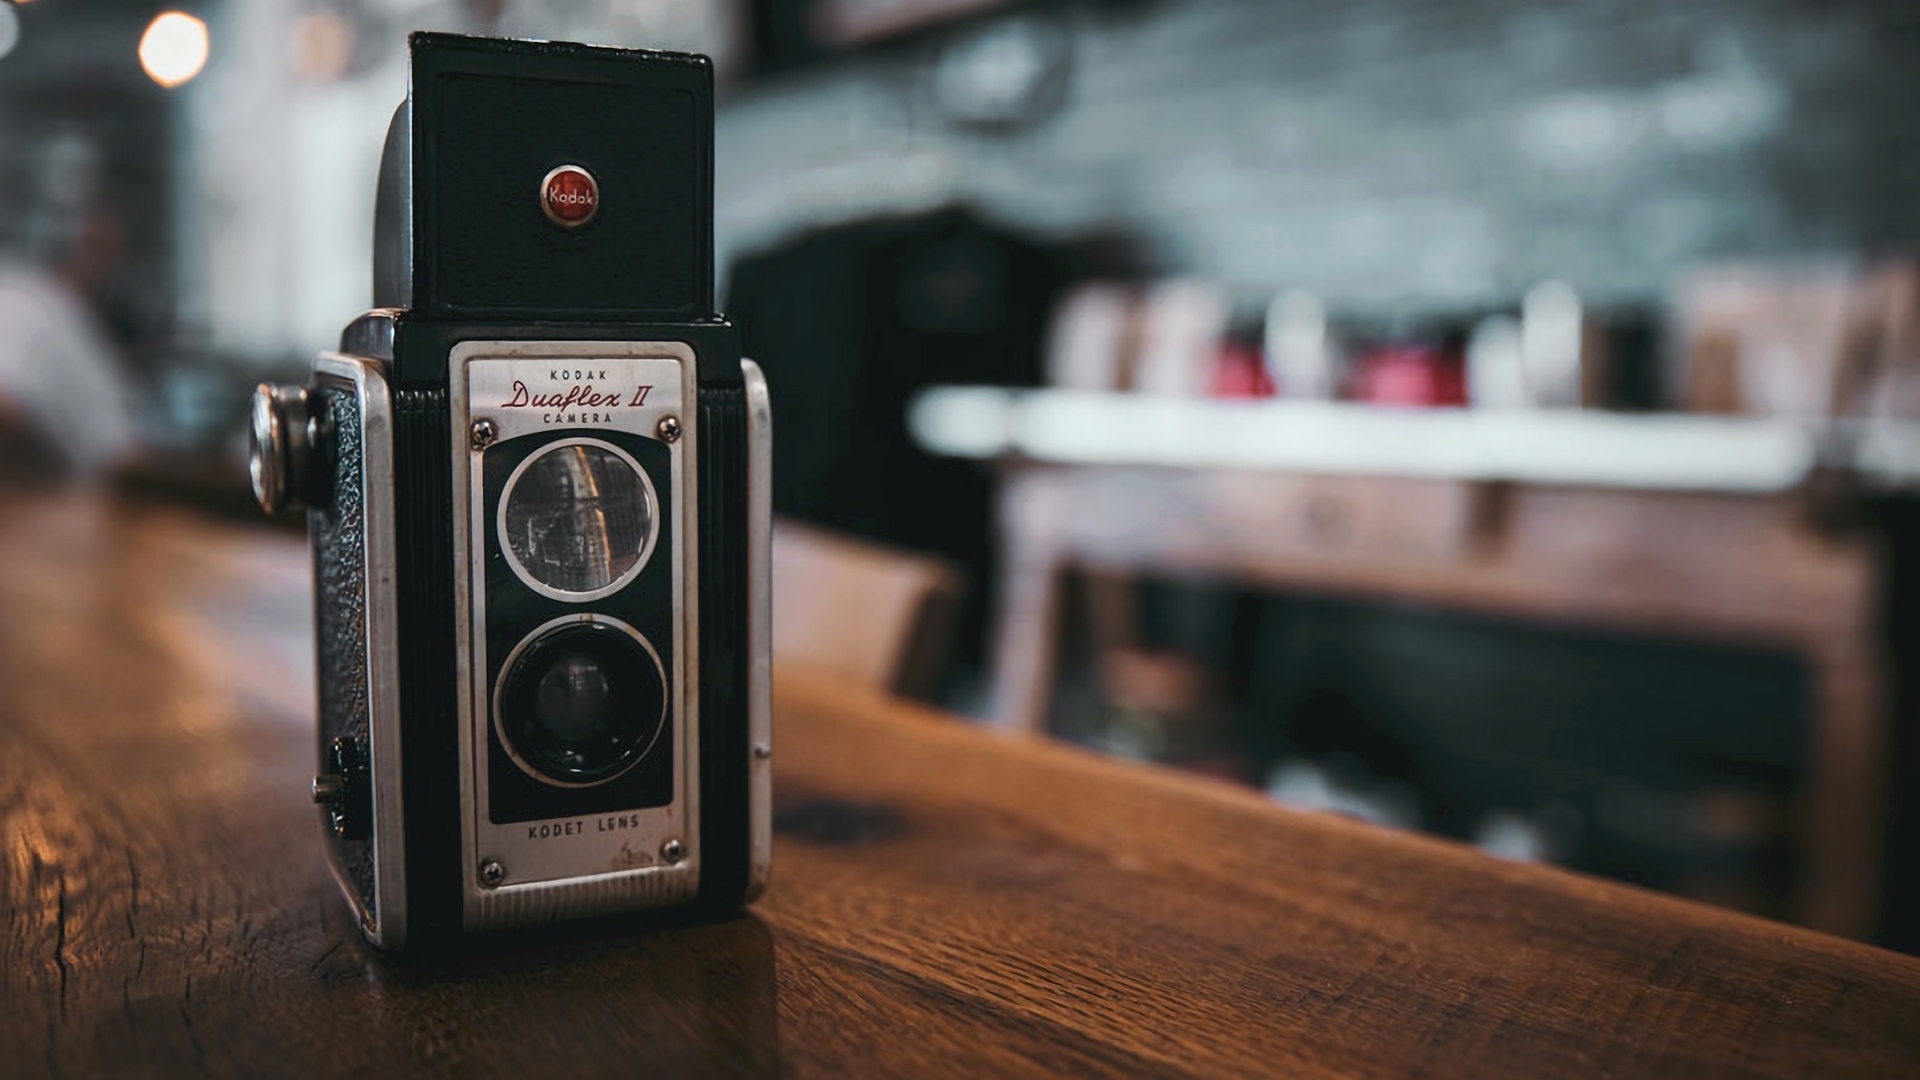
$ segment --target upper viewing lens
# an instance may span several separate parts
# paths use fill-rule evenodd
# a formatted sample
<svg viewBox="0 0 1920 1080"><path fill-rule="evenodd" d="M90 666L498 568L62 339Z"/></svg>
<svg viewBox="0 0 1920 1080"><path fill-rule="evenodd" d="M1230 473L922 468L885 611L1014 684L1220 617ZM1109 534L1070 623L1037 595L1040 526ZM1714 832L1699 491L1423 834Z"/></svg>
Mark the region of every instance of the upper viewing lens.
<svg viewBox="0 0 1920 1080"><path fill-rule="evenodd" d="M544 451L509 482L502 524L503 540L519 570L532 581L556 592L588 594L607 588L635 571L644 558L653 522L653 509L645 480L624 457L605 445L569 444Z"/></svg>

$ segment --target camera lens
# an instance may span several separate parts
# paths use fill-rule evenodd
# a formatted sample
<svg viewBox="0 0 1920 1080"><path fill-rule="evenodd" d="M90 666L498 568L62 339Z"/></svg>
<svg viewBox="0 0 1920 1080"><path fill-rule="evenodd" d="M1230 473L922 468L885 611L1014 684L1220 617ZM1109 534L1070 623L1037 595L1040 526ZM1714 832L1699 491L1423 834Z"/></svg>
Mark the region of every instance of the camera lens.
<svg viewBox="0 0 1920 1080"><path fill-rule="evenodd" d="M637 573L647 554L656 523L650 484L630 457L608 444L586 440L557 444L523 463L509 480L500 516L500 531L512 565L523 579L540 591L564 599L586 599L609 592Z"/></svg>
<svg viewBox="0 0 1920 1080"><path fill-rule="evenodd" d="M535 690L534 707L537 720L545 730L560 740L577 743L587 741L604 732L611 698L610 682L605 668L591 657L573 655L561 658L551 665L541 678Z"/></svg>
<svg viewBox="0 0 1920 1080"><path fill-rule="evenodd" d="M511 757L540 780L566 785L587 785L611 779L639 760L650 749L665 721L667 691L664 673L655 653L636 633L608 621L573 622L530 638L509 659L496 702L497 729Z"/></svg>

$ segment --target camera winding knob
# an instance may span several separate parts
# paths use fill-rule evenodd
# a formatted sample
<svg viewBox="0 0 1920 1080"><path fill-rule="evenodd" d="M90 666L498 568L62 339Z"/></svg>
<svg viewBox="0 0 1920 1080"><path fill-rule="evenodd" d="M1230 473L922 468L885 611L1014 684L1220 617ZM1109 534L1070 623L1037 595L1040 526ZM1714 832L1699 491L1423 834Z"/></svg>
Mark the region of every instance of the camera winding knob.
<svg viewBox="0 0 1920 1080"><path fill-rule="evenodd" d="M330 830L337 836L345 839L364 840L370 834L371 814L371 799L365 752L358 739L337 736L330 744L323 759L326 770L311 782L312 801L324 809Z"/></svg>
<svg viewBox="0 0 1920 1080"><path fill-rule="evenodd" d="M319 417L307 388L263 383L256 388L251 405L249 467L252 490L258 504L269 515L312 503L310 490L316 471L313 466L319 434Z"/></svg>

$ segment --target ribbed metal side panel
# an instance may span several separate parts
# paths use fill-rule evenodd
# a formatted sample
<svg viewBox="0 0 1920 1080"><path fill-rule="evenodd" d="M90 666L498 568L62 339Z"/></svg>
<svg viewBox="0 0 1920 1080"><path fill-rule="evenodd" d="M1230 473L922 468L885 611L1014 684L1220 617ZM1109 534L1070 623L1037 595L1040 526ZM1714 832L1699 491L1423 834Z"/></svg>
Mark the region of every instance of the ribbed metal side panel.
<svg viewBox="0 0 1920 1080"><path fill-rule="evenodd" d="M478 912L467 931L482 931L684 904L693 898L692 875L678 869L603 876L483 891L478 896Z"/></svg>
<svg viewBox="0 0 1920 1080"><path fill-rule="evenodd" d="M749 874L749 763L747 577L746 414L744 388L736 384L701 387L699 412L700 602L700 635L701 903L736 905L745 899Z"/></svg>
<svg viewBox="0 0 1920 1080"><path fill-rule="evenodd" d="M394 394L394 452L395 458L399 655L409 907L414 940L457 932L460 927L459 887L464 878L460 864L458 761L454 681L449 413L445 388L399 389Z"/></svg>

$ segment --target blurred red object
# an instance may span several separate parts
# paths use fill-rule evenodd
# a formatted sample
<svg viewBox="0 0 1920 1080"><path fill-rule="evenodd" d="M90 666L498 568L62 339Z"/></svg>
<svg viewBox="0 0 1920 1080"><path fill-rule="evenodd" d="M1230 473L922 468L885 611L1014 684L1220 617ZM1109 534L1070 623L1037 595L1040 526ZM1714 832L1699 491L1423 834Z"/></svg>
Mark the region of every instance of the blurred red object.
<svg viewBox="0 0 1920 1080"><path fill-rule="evenodd" d="M1216 360L1210 394L1217 398L1239 399L1272 397L1276 395L1276 386L1257 347L1239 344L1227 344L1220 347Z"/></svg>
<svg viewBox="0 0 1920 1080"><path fill-rule="evenodd" d="M1463 358L1457 350L1431 346L1402 344L1381 347L1364 354L1357 366L1353 386L1353 399L1374 404L1419 407L1463 406L1467 402Z"/></svg>

